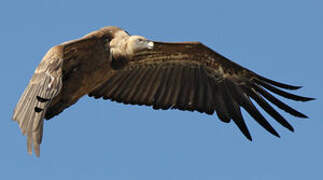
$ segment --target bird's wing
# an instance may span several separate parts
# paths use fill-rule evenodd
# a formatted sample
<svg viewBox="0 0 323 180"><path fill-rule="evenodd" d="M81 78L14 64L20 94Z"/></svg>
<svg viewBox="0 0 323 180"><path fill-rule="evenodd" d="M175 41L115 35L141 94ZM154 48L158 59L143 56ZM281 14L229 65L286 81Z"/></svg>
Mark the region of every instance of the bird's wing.
<svg viewBox="0 0 323 180"><path fill-rule="evenodd" d="M257 74L231 61L198 42L169 43L159 42L154 42L154 48L136 54L133 58L128 60L127 64L122 68L114 73L112 77L102 85L88 95L97 98L109 99L127 104L132 104L153 106L154 109L168 109L173 108L183 110L203 112L209 114L213 114L215 110L219 118L225 122L229 122L231 118L247 138L251 140L251 136L241 114L240 107L242 107L264 128L275 136L279 135L257 109L250 99L251 98L270 115L282 125L293 132L293 127L264 99L266 99L278 107L295 116L305 118L305 115L292 108L275 97L267 91L270 91L286 98L298 101L307 101L312 99L291 94L276 87L292 90L300 88L300 87L285 84L268 79Z"/></svg>
<svg viewBox="0 0 323 180"><path fill-rule="evenodd" d="M45 115L47 107L49 106L52 99L61 91L62 85L62 66L63 62L62 55L62 48L58 47L54 47L49 50L39 65L36 69L28 85L25 89L18 102L14 110L12 119L18 122L23 134L27 136L27 144L28 152L31 153L32 151L32 145L34 145L34 149L37 156L39 156L39 146L42 140L43 123L43 119Z"/></svg>
<svg viewBox="0 0 323 180"><path fill-rule="evenodd" d="M80 60L81 59L94 57L97 40L98 39L94 36L66 42L52 48L48 51L35 71L28 85L21 96L14 110L12 119L18 122L23 134L27 136L27 149L30 154L32 153L32 148L34 148L35 153L38 157L40 153L40 146L42 139L44 118L46 117L49 109L57 114L62 111L51 107L56 97L60 96L62 91L66 88L66 81L63 80L69 77L67 77L75 64L85 62ZM64 96L74 96L73 92L64 91ZM68 102L63 102L63 109L69 106Z"/></svg>
<svg viewBox="0 0 323 180"><path fill-rule="evenodd" d="M78 99L84 95L88 94L95 86L95 84L100 84L100 82L104 80L109 65L108 64L109 52L105 44L105 39L100 37L94 36L90 36L92 37L87 37L76 40L70 41L66 43L63 43L64 47L63 84L62 93L56 98L54 100L49 107L45 115L45 119L50 119L59 114L67 108L77 102Z"/></svg>

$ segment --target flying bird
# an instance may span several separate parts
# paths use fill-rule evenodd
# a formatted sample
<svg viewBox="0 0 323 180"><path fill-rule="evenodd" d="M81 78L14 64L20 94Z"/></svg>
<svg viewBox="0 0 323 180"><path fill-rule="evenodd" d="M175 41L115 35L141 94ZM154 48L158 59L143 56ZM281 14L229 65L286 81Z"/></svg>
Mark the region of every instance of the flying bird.
<svg viewBox="0 0 323 180"><path fill-rule="evenodd" d="M118 27L109 26L90 33L79 39L65 42L50 49L43 58L15 107L12 119L18 123L23 134L27 136L27 150L31 155L33 148L36 156L40 156L40 145L42 141L44 119L51 119L78 101L82 96L87 95L91 97L107 99L126 104L151 106L155 109L176 109L190 111L196 111L212 115L216 112L219 119L227 123L232 120L238 127L247 139L252 140L251 136L241 113L241 106L252 116L254 120L270 133L278 137L280 136L259 111L251 100L252 99L267 113L280 124L290 130L294 130L284 117L271 106L269 102L290 114L302 118L308 118L304 114L291 107L272 95L273 93L288 99L299 101L308 101L313 99L292 94L283 90L296 90L301 86L294 86L271 80L241 66L223 56L199 42L160 42L149 40L141 36L132 35Z"/></svg>

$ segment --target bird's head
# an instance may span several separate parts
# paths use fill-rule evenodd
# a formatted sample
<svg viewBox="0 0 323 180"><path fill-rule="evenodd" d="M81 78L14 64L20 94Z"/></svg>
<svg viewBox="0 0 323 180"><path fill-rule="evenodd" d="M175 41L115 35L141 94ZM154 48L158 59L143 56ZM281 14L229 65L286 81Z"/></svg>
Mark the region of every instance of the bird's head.
<svg viewBox="0 0 323 180"><path fill-rule="evenodd" d="M142 36L134 35L135 36L130 36L128 40L127 41L127 53L131 54L134 53L145 50L148 50L153 49L154 45L154 42L143 37Z"/></svg>
<svg viewBox="0 0 323 180"><path fill-rule="evenodd" d="M132 36L127 32L117 27L111 26L105 28L101 31L105 31L109 38L110 37L108 42L109 48L109 49L113 57L126 57L131 58L136 53L141 51L153 49L154 45L154 42L145 38L141 36L135 35Z"/></svg>

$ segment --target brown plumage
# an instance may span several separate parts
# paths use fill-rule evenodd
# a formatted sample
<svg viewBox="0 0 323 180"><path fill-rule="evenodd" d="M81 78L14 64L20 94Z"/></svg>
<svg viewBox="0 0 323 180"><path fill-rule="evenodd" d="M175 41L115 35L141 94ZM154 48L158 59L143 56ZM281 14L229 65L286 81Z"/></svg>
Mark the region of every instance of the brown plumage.
<svg viewBox="0 0 323 180"><path fill-rule="evenodd" d="M297 117L306 118L307 116L287 105L268 92L271 92L286 98L298 101L308 101L314 99L298 96L284 91L281 89L295 90L301 87L284 84L265 78L233 62L209 48L198 42L183 42L177 43L155 42L146 39L140 36L131 36L120 28L110 26L91 33L78 40L69 41L54 47L49 50L37 68L14 110L13 119L18 122L23 134L27 136L27 149L30 154L33 148L38 157L40 153L39 146L42 140L44 119L50 119L78 101L78 99L87 94L92 97L107 99L127 104L145 105L151 106L155 109L177 109L212 114L216 112L219 119L224 122L233 121L250 141L251 136L243 118L240 107L244 108L262 127L272 134L279 137L279 135L256 108L250 98L252 99L281 125L292 131L293 127L266 101L268 101L285 111Z"/></svg>

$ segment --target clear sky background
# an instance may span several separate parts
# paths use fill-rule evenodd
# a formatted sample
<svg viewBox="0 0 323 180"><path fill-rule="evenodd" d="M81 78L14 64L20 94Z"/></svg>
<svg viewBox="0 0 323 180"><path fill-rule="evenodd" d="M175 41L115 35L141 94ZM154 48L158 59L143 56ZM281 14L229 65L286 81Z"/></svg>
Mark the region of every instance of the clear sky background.
<svg viewBox="0 0 323 180"><path fill-rule="evenodd" d="M0 157L0 179L94 179L133 180L174 180L178 179L193 180L211 180L215 179L228 180L238 179L259 180L307 179L316 180L323 179L323 126L322 97L323 83L322 77L323 57L323 1L315 0L299 1L295 0L247 1L230 0L216 1L177 1L173 0L147 1L98 1L62 0L20 1L12 0L0 3L0 68L1 87L0 116L0 140L1 144ZM26 138L21 134L17 124L11 121L13 109L39 62L50 47L66 41L78 38L87 33L108 25L114 25L122 27L132 34L139 34L153 40L166 41L200 41L238 63L272 79L292 84L305 86L297 94L318 98L318 100L306 103L283 100L308 115L309 119L299 119L280 111L295 128L295 133L290 132L266 116L280 134L281 138L274 137L261 128L251 117L244 112L245 119L253 136L254 142L247 141L233 123L227 124L220 122L215 115L211 116L203 114L171 110L167 111L155 111L148 107L130 106L86 97L60 115L45 123L43 143L41 147L41 157L29 156L26 151Z"/></svg>

